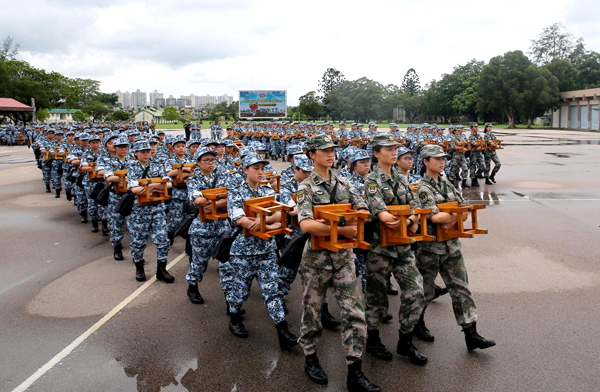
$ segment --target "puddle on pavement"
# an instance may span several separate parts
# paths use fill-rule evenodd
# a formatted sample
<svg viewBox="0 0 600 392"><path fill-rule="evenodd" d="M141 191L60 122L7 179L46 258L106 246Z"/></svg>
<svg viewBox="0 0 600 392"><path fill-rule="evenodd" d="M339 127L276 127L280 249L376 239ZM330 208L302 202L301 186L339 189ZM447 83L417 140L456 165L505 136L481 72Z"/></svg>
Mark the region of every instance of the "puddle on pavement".
<svg viewBox="0 0 600 392"><path fill-rule="evenodd" d="M531 292L554 291L572 290L597 286L600 282L600 275L586 271L581 271L569 268L562 264L552 260L533 248L519 247L521 248L510 248L505 251L475 258L469 259L469 286L473 292L490 293L494 294L501 293Z"/></svg>

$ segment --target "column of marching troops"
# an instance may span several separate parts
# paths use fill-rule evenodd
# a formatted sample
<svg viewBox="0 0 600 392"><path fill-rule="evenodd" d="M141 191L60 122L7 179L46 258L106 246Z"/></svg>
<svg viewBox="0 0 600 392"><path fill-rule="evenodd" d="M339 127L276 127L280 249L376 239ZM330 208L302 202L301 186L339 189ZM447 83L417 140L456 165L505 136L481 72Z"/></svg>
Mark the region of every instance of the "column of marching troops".
<svg viewBox="0 0 600 392"><path fill-rule="evenodd" d="M380 133L372 122L364 132L362 124L353 123L349 130L343 121L335 131L332 123L236 122L224 130L217 121L211 125L211 139L202 137L200 125L186 124L188 137L149 133L147 124L113 123L37 125L19 124L9 132L23 131L41 169L47 192L60 199L62 190L75 205L84 224L91 220L92 230L109 236L116 260L123 260L123 233L126 225L131 237L130 247L138 281L146 280L144 253L149 235L156 246L157 279L169 284L175 280L166 269L168 250L183 226L190 266L186 276L188 297L194 305L204 303L198 287L224 232L233 239L227 260L217 262L221 288L225 297L230 330L235 337L247 338L242 305L249 295L252 282L256 277L269 315L273 320L282 350L300 344L305 354L305 371L314 383L327 384L327 377L317 358L316 346L324 328L340 328L348 368L347 385L350 391L380 391L379 387L370 382L361 370L363 349L379 360L392 360L393 356L379 337L379 326L393 318L388 312L388 295L399 293L389 280L393 274L400 287L399 334L396 352L417 365L425 365L429 359L413 344L413 336L432 343L435 339L423 320L428 303L449 291L457 323L462 327L468 350L491 348L496 343L479 335L476 328L477 315L459 239L425 241L410 245L383 246L381 239L384 227L395 229L404 221L410 233L418 233L421 223L416 215L398 216L389 213L391 205L430 209L427 232L434 235L436 224L447 229L468 218L465 214L440 212L436 205L453 201L466 205L459 187L478 186L478 177L492 184L501 165L495 152L501 146L488 123L482 136L476 123L471 124L471 135L467 139L461 126L449 127L447 135L443 127L409 125L405 134L392 122L389 133ZM372 218L370 250L345 249L338 252L312 249L311 241L307 241L298 265L279 266L278 257L294 236L305 233L317 237L329 235L330 226L314 216L314 206L350 203L353 210L368 212ZM280 211L267 217L263 229L258 218L246 215L245 201L272 195L289 208L288 225L292 234L267 239L245 234L282 227ZM303 293L300 337L288 330L286 297L297 275L301 276ZM337 228L340 238L354 238L357 234L357 222L349 221ZM328 312L327 291L338 301L342 320L337 320ZM277 173L268 161L281 159L291 164L280 173L280 186L273 181ZM215 213L214 208L227 211L228 219L202 220L201 214ZM208 199L209 189L224 188L228 196L215 202ZM437 287L433 281L439 273L447 287ZM128 212L126 198L132 203Z"/></svg>

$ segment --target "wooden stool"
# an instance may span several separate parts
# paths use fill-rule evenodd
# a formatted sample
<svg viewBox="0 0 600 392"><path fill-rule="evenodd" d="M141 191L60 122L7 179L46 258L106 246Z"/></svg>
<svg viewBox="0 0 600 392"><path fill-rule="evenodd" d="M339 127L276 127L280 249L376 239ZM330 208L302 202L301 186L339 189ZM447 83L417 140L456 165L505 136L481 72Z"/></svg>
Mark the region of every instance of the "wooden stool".
<svg viewBox="0 0 600 392"><path fill-rule="evenodd" d="M450 229L442 229L440 224L436 224L436 233L437 241L444 241L455 238L473 238L475 234L487 234L489 230L478 228L477 210L485 209L485 205L459 205L457 201L443 203L437 205L439 212L454 213L461 214L467 212L471 213L472 228L468 229L464 227L464 223L460 215L454 227Z"/></svg>
<svg viewBox="0 0 600 392"><path fill-rule="evenodd" d="M455 145L455 152L459 153L463 153L467 151L470 151L470 143L468 142L456 142Z"/></svg>
<svg viewBox="0 0 600 392"><path fill-rule="evenodd" d="M326 237L320 237L312 236L312 250L329 250L335 252L340 252L341 250L354 248L369 249L370 244L364 241L364 222L372 217L370 213L356 211L351 208L351 204L331 204L317 206L313 207L314 219L323 219L327 221L330 227L330 235ZM338 238L338 226L343 226L347 220L353 220L357 219L357 232L356 239Z"/></svg>
<svg viewBox="0 0 600 392"><path fill-rule="evenodd" d="M103 180L103 176L98 175L98 174L96 170L97 166L97 162L90 162L89 161L88 166L92 168L92 171L88 173L88 181L92 181L94 182Z"/></svg>
<svg viewBox="0 0 600 392"><path fill-rule="evenodd" d="M114 171L113 175L121 178L122 180L122 185L119 184L121 183L113 183L106 181L105 186L108 188L112 183L116 194L123 194L127 192L127 170L125 169L123 170Z"/></svg>
<svg viewBox="0 0 600 392"><path fill-rule="evenodd" d="M494 151L500 149L504 149L504 147L502 145L503 140L490 140L486 141L486 148L489 150Z"/></svg>
<svg viewBox="0 0 600 392"><path fill-rule="evenodd" d="M486 149L486 141L485 141L482 139L478 140L475 140L471 147L473 151L482 151Z"/></svg>
<svg viewBox="0 0 600 392"><path fill-rule="evenodd" d="M239 154L239 149L243 148L244 146L242 142L238 140L237 140L233 142L234 144L233 149L234 147L233 154L234 156L238 156Z"/></svg>
<svg viewBox="0 0 600 392"><path fill-rule="evenodd" d="M169 180L162 178L147 178L143 179L138 180L140 186L145 186L145 194L143 195L137 194L138 205L140 206L153 205L162 203L170 198L168 194L168 185ZM157 195L151 194L149 188L150 184L158 184L162 184L163 188L162 187L163 192Z"/></svg>
<svg viewBox="0 0 600 392"><path fill-rule="evenodd" d="M394 229L387 227L384 223L380 223L380 242L382 246L390 246L411 244L418 241L431 241L436 240L434 236L427 235L427 214L431 213L432 209L418 209L412 210L409 205L391 205L386 207L390 214L401 217L399 227ZM414 234L408 230L408 226L406 220L410 215L418 215L421 223L421 234Z"/></svg>
<svg viewBox="0 0 600 392"><path fill-rule="evenodd" d="M275 196L271 195L247 200L244 201L244 210L247 217L259 217L260 221L260 227L258 231L251 231L244 228L244 235L246 236L253 235L266 240L270 239L272 236L280 234L292 234L292 230L287 228L287 211L290 211L292 208L284 204L275 201ZM271 230L267 230L266 225L266 217L272 215L281 210L281 226L279 229Z"/></svg>
<svg viewBox="0 0 600 392"><path fill-rule="evenodd" d="M281 176L279 175L274 175L272 171L270 171L265 173L265 180L261 181L261 185L265 185L266 186L270 185L273 180L277 181L276 182L275 186L273 187L274 191L278 194L280 193L281 180Z"/></svg>
<svg viewBox="0 0 600 392"><path fill-rule="evenodd" d="M174 178L173 179L173 187L185 187L187 178L188 177L184 178L184 174L189 174L189 172L184 172L182 169L179 174ZM174 164L171 169L175 170L185 168L192 168L193 173L193 169L198 165L194 164Z"/></svg>
<svg viewBox="0 0 600 392"><path fill-rule="evenodd" d="M224 187L219 187L221 188L216 188L204 190L201 191L204 198L210 201L211 209L211 213L206 213L203 208L199 206L199 215L202 222L212 221L216 221L228 218L227 208L217 208L216 202L220 200L227 199L228 195L228 190Z"/></svg>

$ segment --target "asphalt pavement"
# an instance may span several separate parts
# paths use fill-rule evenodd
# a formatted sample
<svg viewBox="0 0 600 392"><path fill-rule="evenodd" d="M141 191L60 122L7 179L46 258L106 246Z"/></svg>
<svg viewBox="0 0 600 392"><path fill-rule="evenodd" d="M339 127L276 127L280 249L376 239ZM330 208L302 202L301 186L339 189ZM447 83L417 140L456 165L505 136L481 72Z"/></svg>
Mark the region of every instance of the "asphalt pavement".
<svg viewBox="0 0 600 392"><path fill-rule="evenodd" d="M314 385L304 373L302 349L279 350L275 329L255 283L244 307L249 339L237 339L228 331L228 319L215 263L212 259L200 289L206 304L193 306L186 297L185 274L189 266L182 239L178 238L168 255L175 284L135 282L127 232L124 242L125 261L114 261L108 238L91 232L91 224L82 224L73 204L45 193L41 175L28 148L0 146L0 391L12 391L30 379L27 391L345 391L346 368L338 331L325 331L318 347L319 358L330 379L327 386ZM600 389L600 185L600 134L572 131L498 131L506 146L498 154L503 163L495 184L465 191L464 198L488 207L479 213L479 224L490 233L461 241L479 316L478 330L484 337L496 340L497 345L489 350L468 352L453 315L449 296L435 300L427 310L427 325L436 336L435 343L415 342L430 359L426 367L416 367L397 354L392 362L382 362L365 353L363 371L386 391L596 391ZM290 311L287 320L297 335L301 316L301 284L298 278L287 300ZM394 320L381 328L382 341L394 352L397 341L399 297L390 296ZM155 247L150 244L146 252L148 278L155 272ZM340 317L335 300L330 294L331 313ZM279 171L288 165L280 161L273 164Z"/></svg>

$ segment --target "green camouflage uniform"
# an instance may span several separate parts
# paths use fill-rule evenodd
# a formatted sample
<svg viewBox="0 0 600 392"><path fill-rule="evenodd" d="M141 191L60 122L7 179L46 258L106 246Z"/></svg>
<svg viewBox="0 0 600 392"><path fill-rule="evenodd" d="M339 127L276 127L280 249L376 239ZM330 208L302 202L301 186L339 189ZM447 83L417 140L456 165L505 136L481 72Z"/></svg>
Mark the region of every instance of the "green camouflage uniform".
<svg viewBox="0 0 600 392"><path fill-rule="evenodd" d="M419 252L417 256L417 265L423 277L426 307L434 297L434 281L439 272L442 277L449 291L452 301L454 314L458 324L464 327L469 325L477 320L476 306L468 285L468 279L466 267L461 251L460 239L451 239L443 242L434 241L430 242L420 242L419 247ZM466 204L463 198L450 181L441 176L439 183L426 174L420 182L417 192L420 207L434 210L427 218L439 212L436 204L452 201L457 201L462 205ZM428 222L428 235L435 235L435 224Z"/></svg>
<svg viewBox="0 0 600 392"><path fill-rule="evenodd" d="M473 131L470 137L469 136L469 141L472 146L472 150L470 156L470 167L469 167L471 179L476 179L479 175L483 175L485 168L485 163L483 153L483 151L475 151L474 146L475 142L483 139L479 132L475 133Z"/></svg>
<svg viewBox="0 0 600 392"><path fill-rule="evenodd" d="M380 245L380 233L379 226L381 222L376 218L377 214L383 211L387 211L387 205L410 205L412 209L419 208L410 186L404 176L393 170L391 179L378 165L367 176L365 183L365 200L375 221L375 229L373 235L371 251L367 255L366 319L369 330L376 330L383 319L388 313L387 276L392 272L400 286L401 292L401 303L399 311L399 320L402 333L410 333L418 322L424 306L423 279L416 265L416 259L409 245L403 245L384 247Z"/></svg>
<svg viewBox="0 0 600 392"><path fill-rule="evenodd" d="M328 287L331 287L339 305L342 318L342 340L347 362L350 365L361 358L366 338L366 327L363 302L353 260L354 255L351 249L343 250L338 253L325 250L312 250L310 239L305 248L300 268L303 287L303 310L299 342L306 356L315 353L317 341L322 336L321 309ZM298 215L299 222L308 219L314 219L313 206L330 204L330 193L338 182L334 198L337 204L350 203L355 210L368 209L362 198L346 178L340 178L330 171L330 182L326 181L315 172L301 184L297 193ZM330 139L329 135L318 135Z"/></svg>
<svg viewBox="0 0 600 392"><path fill-rule="evenodd" d="M495 177L496 173L501 169L501 163L495 150L487 149L483 151L484 155L485 167L484 177ZM490 131L485 133L484 140L489 141L493 140L497 140L496 136ZM491 162L494 162L494 167L490 174L491 166Z"/></svg>

